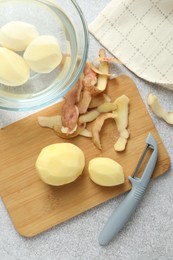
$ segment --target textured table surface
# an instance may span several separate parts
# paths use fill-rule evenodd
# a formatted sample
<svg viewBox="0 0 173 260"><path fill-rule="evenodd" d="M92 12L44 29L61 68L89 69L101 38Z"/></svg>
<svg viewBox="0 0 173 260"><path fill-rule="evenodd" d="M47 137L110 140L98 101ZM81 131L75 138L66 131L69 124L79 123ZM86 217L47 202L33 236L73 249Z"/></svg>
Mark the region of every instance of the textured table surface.
<svg viewBox="0 0 173 260"><path fill-rule="evenodd" d="M84 213L33 238L23 238L16 232L13 226L1 199L0 200L0 260L31 260L41 259L76 260L106 260L128 260L166 260L173 259L173 190L172 186L173 182L172 168L168 173L150 183L145 196L140 205L131 219L126 226L113 241L108 246L104 247L99 246L97 238L100 231L108 217L124 198L125 195L120 196ZM116 68L117 75L124 74L128 75L134 79L143 100L146 104L147 95L151 91L156 94L163 105L169 111L173 110L173 104L172 102L173 92L152 84L145 82L137 77L121 65ZM171 164L173 161L173 128L157 118L149 111L154 123L171 159ZM82 9L88 23L90 23L97 15L109 2L109 0L87 0L77 0ZM0 127L5 126L30 114L29 112L9 112L0 110ZM98 42L90 35L90 39L89 58L95 57L100 46Z"/></svg>

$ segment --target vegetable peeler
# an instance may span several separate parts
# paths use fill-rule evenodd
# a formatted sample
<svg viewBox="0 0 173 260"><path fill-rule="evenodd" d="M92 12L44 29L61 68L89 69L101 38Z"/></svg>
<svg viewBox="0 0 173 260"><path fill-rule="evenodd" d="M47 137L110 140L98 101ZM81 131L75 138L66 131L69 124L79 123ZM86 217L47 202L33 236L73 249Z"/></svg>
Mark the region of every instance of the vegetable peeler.
<svg viewBox="0 0 173 260"><path fill-rule="evenodd" d="M129 180L132 184L132 188L125 199L124 200L112 214L105 225L99 236L99 244L102 245L106 245L114 238L127 222L137 207L144 194L151 177L157 161L158 155L158 149L157 144L152 134L150 133L149 133L146 140L146 147L143 153L140 158L135 170L132 176L129 176ZM137 175L138 171L143 160L148 150L148 149L152 149L152 153L143 173L141 178L138 178Z"/></svg>

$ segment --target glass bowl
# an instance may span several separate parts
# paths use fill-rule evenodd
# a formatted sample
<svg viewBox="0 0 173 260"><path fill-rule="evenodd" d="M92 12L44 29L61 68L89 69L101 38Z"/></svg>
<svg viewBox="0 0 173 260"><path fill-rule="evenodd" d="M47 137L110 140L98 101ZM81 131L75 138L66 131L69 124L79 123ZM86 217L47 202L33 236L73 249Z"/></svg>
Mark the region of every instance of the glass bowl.
<svg viewBox="0 0 173 260"><path fill-rule="evenodd" d="M6 0L0 0L0 27L12 21L23 21L34 25L38 30L40 35L52 35L56 37L59 43L63 55L63 59L60 65L51 72L49 73L35 73L31 70L29 80L23 85L15 87L0 84L0 108L8 110L19 111L31 110L41 108L49 105L57 101L75 84L83 70L86 62L88 49L88 32L86 22L81 10L75 0Z"/></svg>

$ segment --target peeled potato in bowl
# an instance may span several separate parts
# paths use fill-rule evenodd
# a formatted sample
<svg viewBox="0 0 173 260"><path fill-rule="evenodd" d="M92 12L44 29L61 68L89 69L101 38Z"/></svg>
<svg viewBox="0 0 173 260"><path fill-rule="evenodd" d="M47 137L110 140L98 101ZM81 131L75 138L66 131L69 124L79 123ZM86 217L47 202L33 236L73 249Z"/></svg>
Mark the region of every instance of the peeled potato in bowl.
<svg viewBox="0 0 173 260"><path fill-rule="evenodd" d="M0 32L0 44L4 47L8 48L11 50L20 52L25 50L32 40L36 38L39 34L36 27L33 25L32 24L20 21L12 21L8 23L1 27Z"/></svg>
<svg viewBox="0 0 173 260"><path fill-rule="evenodd" d="M14 87L22 85L22 84L26 83L29 78L30 74L29 68L28 66L22 57L16 53L4 47L0 47L0 83L6 85Z"/></svg>
<svg viewBox="0 0 173 260"><path fill-rule="evenodd" d="M61 63L62 57L63 57L57 40L54 36L48 35L41 35L34 39L28 46L25 51L23 56L25 60L28 64L31 69L32 70L39 73L49 73L53 70Z"/></svg>
<svg viewBox="0 0 173 260"><path fill-rule="evenodd" d="M37 158L35 166L42 181L49 185L58 186L70 183L74 181L82 174L85 164L85 159L83 151L78 147L77 146L70 143L58 143L56 144L52 144L47 146L43 148Z"/></svg>

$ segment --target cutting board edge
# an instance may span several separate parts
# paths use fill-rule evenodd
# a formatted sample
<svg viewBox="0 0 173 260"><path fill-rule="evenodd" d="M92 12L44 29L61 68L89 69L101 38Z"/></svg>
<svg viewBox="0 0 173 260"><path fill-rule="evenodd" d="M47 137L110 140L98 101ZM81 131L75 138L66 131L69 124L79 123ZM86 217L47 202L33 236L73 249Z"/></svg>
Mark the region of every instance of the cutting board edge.
<svg viewBox="0 0 173 260"><path fill-rule="evenodd" d="M92 206L89 205L87 209L86 207L85 210L80 209L82 211L75 214L70 217L67 218L62 221L62 220L58 223L52 224L48 226L41 230L39 230L36 232L32 232L29 234L28 232L23 232L22 229L17 227L14 220L11 216L10 212L6 206L3 196L2 199L4 206L6 209L12 223L17 233L23 237L30 238L34 237L43 233L50 230L50 229L58 226L82 214L84 214L88 211L100 206L101 205L109 201L110 200L115 199L120 196L131 190L131 186L129 185L130 186L126 189L122 191L117 195L115 193L114 197L110 196L110 198L107 198L103 201L101 203L99 202L96 204L95 204ZM27 230L25 230L27 226L27 225L25 225L24 230L25 231ZM30 226L29 224L28 227Z"/></svg>

